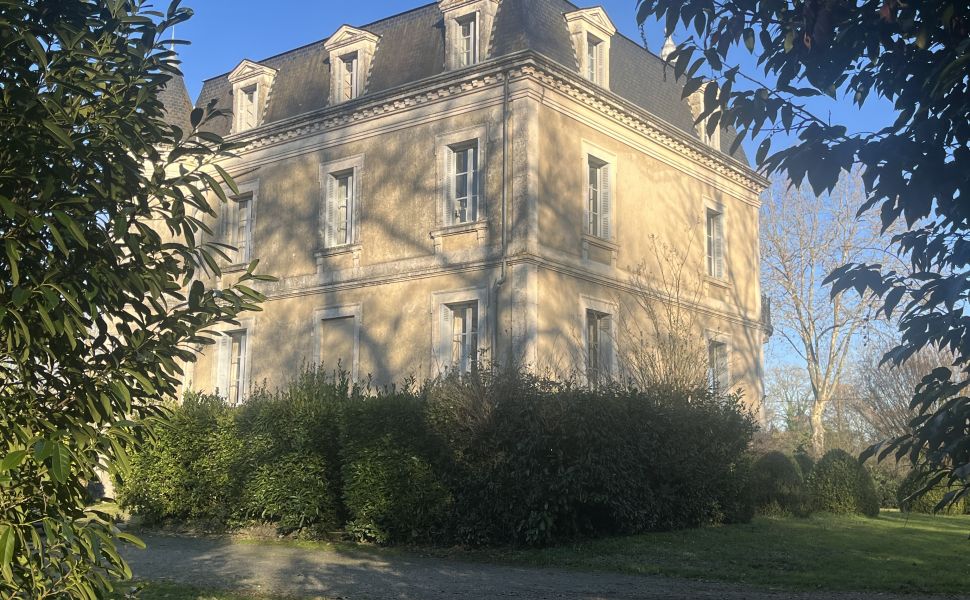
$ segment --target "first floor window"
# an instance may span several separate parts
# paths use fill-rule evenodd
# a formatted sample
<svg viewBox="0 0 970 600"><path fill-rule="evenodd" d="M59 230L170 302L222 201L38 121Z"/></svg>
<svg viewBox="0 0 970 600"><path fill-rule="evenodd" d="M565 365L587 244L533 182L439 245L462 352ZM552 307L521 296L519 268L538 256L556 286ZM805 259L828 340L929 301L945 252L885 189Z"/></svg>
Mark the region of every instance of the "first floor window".
<svg viewBox="0 0 970 600"><path fill-rule="evenodd" d="M590 385L596 386L606 381L610 375L612 364L612 344L611 337L612 317L608 314L588 309L586 313L587 367L587 378Z"/></svg>
<svg viewBox="0 0 970 600"><path fill-rule="evenodd" d="M477 366L479 347L480 318L478 301L468 301L442 304L440 312L438 358L441 367L451 369L460 373L468 373L473 371Z"/></svg>
<svg viewBox="0 0 970 600"><path fill-rule="evenodd" d="M450 224L457 224L473 222L478 219L479 187L478 158L478 146L477 142L449 147L449 172L448 176L450 208Z"/></svg>
<svg viewBox="0 0 970 600"><path fill-rule="evenodd" d="M713 340L708 344L709 385L712 392L716 394L725 391L729 385L728 347L726 343Z"/></svg>
<svg viewBox="0 0 970 600"><path fill-rule="evenodd" d="M356 200L356 179L354 169L345 171L327 175L326 205L326 216L325 247L330 248L353 243L353 218Z"/></svg>
<svg viewBox="0 0 970 600"><path fill-rule="evenodd" d="M234 248L228 252L234 264L241 264L249 261L251 254L251 234L253 194L246 194L231 198L226 206L225 229L225 238L226 244Z"/></svg>
<svg viewBox="0 0 970 600"><path fill-rule="evenodd" d="M707 212L706 227L707 243L707 271L709 276L720 279L724 278L724 217L723 213L709 209Z"/></svg>
<svg viewBox="0 0 970 600"><path fill-rule="evenodd" d="M587 192L585 212L585 234L605 239L610 239L611 199L610 169L608 164L589 155L587 162Z"/></svg>
<svg viewBox="0 0 970 600"><path fill-rule="evenodd" d="M223 393L230 404L239 404L243 399L246 392L248 337L246 329L226 333L220 341L219 374L220 393Z"/></svg>

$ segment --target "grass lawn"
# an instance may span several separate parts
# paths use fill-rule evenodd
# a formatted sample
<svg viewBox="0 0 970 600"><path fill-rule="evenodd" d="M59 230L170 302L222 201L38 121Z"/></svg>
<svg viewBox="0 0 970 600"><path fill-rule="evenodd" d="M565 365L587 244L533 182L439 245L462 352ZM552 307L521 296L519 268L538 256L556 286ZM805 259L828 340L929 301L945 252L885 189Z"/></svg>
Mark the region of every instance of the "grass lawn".
<svg viewBox="0 0 970 600"><path fill-rule="evenodd" d="M970 516L906 515L885 511L877 518L819 515L804 519L760 518L749 524L605 539L545 549L482 553L474 553L474 557L524 565L643 574L727 581L771 587L797 589L888 591L908 593L970 593Z"/></svg>
<svg viewBox="0 0 970 600"><path fill-rule="evenodd" d="M232 592L202 588L181 584L154 582L138 582L132 585L141 588L138 596L139 600L293 600L286 597L265 595L245 592Z"/></svg>

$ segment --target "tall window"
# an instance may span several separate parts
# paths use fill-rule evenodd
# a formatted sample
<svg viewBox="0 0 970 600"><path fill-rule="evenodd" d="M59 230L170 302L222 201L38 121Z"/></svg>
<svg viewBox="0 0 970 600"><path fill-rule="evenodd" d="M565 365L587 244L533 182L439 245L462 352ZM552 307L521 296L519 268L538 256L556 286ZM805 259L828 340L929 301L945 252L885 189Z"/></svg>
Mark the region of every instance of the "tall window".
<svg viewBox="0 0 970 600"><path fill-rule="evenodd" d="M358 53L354 53L341 57L340 61L339 70L340 99L344 101L351 100L359 96L358 72L359 60Z"/></svg>
<svg viewBox="0 0 970 600"><path fill-rule="evenodd" d="M242 97L240 103L241 115L239 123L239 129L241 131L253 128L258 125L258 105L257 86L253 85L241 90Z"/></svg>
<svg viewBox="0 0 970 600"><path fill-rule="evenodd" d="M589 34L587 41L586 79L600 85L605 85L604 81L605 53L606 46L601 40Z"/></svg>
<svg viewBox="0 0 970 600"><path fill-rule="evenodd" d="M598 385L606 381L610 375L612 360L611 315L592 310L587 310L586 314L587 364L587 379L591 385Z"/></svg>
<svg viewBox="0 0 970 600"><path fill-rule="evenodd" d="M252 243L251 238L252 210L253 198L251 193L231 198L226 207L225 230L225 243L235 248L229 254L233 264L243 264L250 260Z"/></svg>
<svg viewBox="0 0 970 600"><path fill-rule="evenodd" d="M458 24L459 28L458 43L458 63L459 67L467 67L478 63L478 22L477 15L470 15L469 17L459 20Z"/></svg>
<svg viewBox="0 0 970 600"><path fill-rule="evenodd" d="M588 187L587 194L585 232L589 235L606 239L610 239L610 226L611 196L609 164L590 156L587 165L587 183Z"/></svg>
<svg viewBox="0 0 970 600"><path fill-rule="evenodd" d="M451 330L451 364L452 368L462 373L471 372L477 366L478 343L478 305L476 301L467 303L448 305L446 309L450 312Z"/></svg>
<svg viewBox="0 0 970 600"><path fill-rule="evenodd" d="M354 169L344 171L327 175L326 206L327 204L326 217L325 247L330 248L353 243L354 214L356 201L356 179Z"/></svg>
<svg viewBox="0 0 970 600"><path fill-rule="evenodd" d="M708 346L708 362L709 366L708 370L709 384L711 391L716 394L725 391L730 384L729 379L728 347L726 343L712 340Z"/></svg>
<svg viewBox="0 0 970 600"><path fill-rule="evenodd" d="M228 359L226 379L227 383L226 392L226 398L230 404L239 404L242 400L245 393L247 346L247 335L245 330L228 333Z"/></svg>
<svg viewBox="0 0 970 600"><path fill-rule="evenodd" d="M724 279L724 217L723 213L709 209L707 212L706 227L707 239L707 270L709 276L720 279Z"/></svg>
<svg viewBox="0 0 970 600"><path fill-rule="evenodd" d="M478 220L478 190L479 186L478 163L478 142L450 147L449 180L451 211L451 224L469 223Z"/></svg>

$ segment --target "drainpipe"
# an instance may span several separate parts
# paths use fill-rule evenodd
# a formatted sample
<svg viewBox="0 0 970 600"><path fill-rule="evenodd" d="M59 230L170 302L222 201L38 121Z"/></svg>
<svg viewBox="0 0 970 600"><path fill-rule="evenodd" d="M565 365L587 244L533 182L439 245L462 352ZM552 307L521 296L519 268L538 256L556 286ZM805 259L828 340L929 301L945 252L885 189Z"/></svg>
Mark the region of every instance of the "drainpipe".
<svg viewBox="0 0 970 600"><path fill-rule="evenodd" d="M502 135L502 208L501 215L502 221L501 225L502 245L501 274L499 278L495 283L496 294L495 299L495 327L493 331L493 347L496 351L499 346L498 341L500 324L499 313L499 298L501 289L507 278L507 262L508 240L507 224L508 202L508 156L509 152L508 135L508 121L510 110L510 97L509 74L506 70L503 79L503 112ZM510 348L511 346L511 331L510 333ZM493 363L495 358L493 349Z"/></svg>

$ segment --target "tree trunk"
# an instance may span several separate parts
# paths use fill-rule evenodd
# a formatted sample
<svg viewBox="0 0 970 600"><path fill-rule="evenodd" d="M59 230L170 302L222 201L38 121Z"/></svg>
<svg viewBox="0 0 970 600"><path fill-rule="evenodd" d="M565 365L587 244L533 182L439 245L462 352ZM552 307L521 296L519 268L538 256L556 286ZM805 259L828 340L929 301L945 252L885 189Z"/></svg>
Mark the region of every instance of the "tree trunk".
<svg viewBox="0 0 970 600"><path fill-rule="evenodd" d="M824 439L825 435L823 417L825 407L825 403L817 400L812 407L810 421L811 429L812 452L817 461L824 453Z"/></svg>

